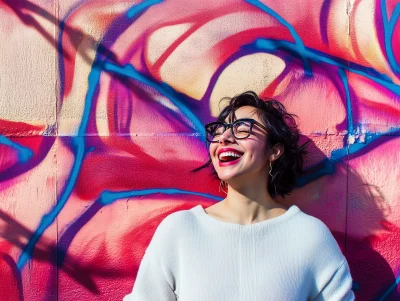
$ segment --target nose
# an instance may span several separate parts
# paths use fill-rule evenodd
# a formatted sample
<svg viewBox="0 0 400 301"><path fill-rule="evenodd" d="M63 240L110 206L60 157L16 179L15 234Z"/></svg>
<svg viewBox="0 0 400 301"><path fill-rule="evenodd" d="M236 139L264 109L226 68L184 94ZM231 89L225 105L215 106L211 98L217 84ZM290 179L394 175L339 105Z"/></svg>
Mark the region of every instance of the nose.
<svg viewBox="0 0 400 301"><path fill-rule="evenodd" d="M233 142L234 136L233 138L231 128L227 128L220 136L219 141L220 144L223 144L229 142Z"/></svg>

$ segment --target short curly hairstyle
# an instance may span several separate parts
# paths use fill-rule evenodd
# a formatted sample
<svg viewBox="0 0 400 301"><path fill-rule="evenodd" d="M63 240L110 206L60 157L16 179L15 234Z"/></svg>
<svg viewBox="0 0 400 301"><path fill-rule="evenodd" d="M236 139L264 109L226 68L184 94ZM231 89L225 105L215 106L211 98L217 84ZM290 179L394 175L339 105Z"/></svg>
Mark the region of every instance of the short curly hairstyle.
<svg viewBox="0 0 400 301"><path fill-rule="evenodd" d="M256 93L252 91L247 91L232 98L226 97L222 98L221 101L229 101L228 105L222 110L216 121L223 122L228 116L231 120L236 120L235 111L242 106L252 106L256 108L257 115L268 130L268 135L266 147L266 152L273 146L279 143L283 145L284 149L283 153L273 164L272 177L268 177L268 192L273 197L280 196L284 197L292 191L296 183L296 179L303 173L303 156L307 153L305 149L309 141L301 145L299 144L300 132L294 117L298 117L294 114L288 113L283 104L276 100L268 97L266 100L260 99ZM203 165L191 171L196 172L211 165L212 169L212 173L218 180L218 175L213 166L210 154L209 160ZM209 142L207 142L207 150L209 147Z"/></svg>

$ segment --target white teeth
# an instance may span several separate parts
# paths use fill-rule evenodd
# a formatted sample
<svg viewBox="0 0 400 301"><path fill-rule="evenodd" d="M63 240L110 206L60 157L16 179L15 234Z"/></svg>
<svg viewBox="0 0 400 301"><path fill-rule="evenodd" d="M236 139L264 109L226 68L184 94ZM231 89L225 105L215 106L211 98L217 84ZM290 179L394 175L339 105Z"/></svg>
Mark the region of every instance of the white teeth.
<svg viewBox="0 0 400 301"><path fill-rule="evenodd" d="M233 152L227 151L228 152L223 152L219 154L219 159L221 159L221 157L232 156L236 157L240 157L242 156L238 154Z"/></svg>

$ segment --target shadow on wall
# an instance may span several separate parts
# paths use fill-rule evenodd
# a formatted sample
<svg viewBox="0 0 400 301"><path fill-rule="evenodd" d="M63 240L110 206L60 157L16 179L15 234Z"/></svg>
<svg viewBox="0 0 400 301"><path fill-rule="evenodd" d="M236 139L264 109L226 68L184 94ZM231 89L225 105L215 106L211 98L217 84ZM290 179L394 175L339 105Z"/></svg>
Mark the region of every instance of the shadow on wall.
<svg viewBox="0 0 400 301"><path fill-rule="evenodd" d="M48 241L42 238L36 246L32 259L41 262L45 262L53 266L57 266L57 257L61 256L65 257L63 265L59 268L83 287L96 294L100 294L100 291L94 279L99 276L120 278L129 276L120 271L113 271L100 265L94 266L80 265L78 258L73 258L68 254L56 243ZM16 263L10 255L0 252L0 279L3 279L0 283L0 292L7 292L6 299L0 299L1 300L23 300L23 295L21 279L21 272L18 268ZM23 242L30 239L34 233L19 222L6 213L0 210L0 237L6 240L9 244L10 248L16 247L22 251L25 246ZM42 277L47 279L54 285L49 285L48 289L55 289L56 279L51 279L51 275L42 275ZM57 279L57 273L52 276Z"/></svg>
<svg viewBox="0 0 400 301"><path fill-rule="evenodd" d="M59 55L67 60L72 60L75 56L75 54L70 54L65 47L58 49L58 41L53 36L54 32L49 32L32 16L37 16L46 19L57 27L69 38L69 42L74 50L78 51L87 64L92 64L92 59L90 54L92 51L96 51L110 60L116 63L116 55L106 47L88 34L69 26L63 22L61 22L53 15L39 6L29 1L23 0L2 0L15 14L23 23L36 29L43 37L47 41L58 51ZM82 39L86 39L86 43L82 44ZM24 13L25 10L29 13Z"/></svg>
<svg viewBox="0 0 400 301"><path fill-rule="evenodd" d="M389 249L394 247L390 242L400 230L386 219L390 210L378 188L367 183L348 163L351 157L347 155L340 160L334 161L326 157L312 140L308 146L309 156L313 158L310 160L319 162L306 168L305 174L300 180L298 186L303 187L296 190L286 199L281 202L288 204L293 203L297 204L296 200L300 200L300 206L305 197L315 195L315 189L319 192L316 194L322 198L315 198L315 203L311 207L301 209L325 222L332 232L348 261L353 279L353 290L356 295L356 300L384 300L391 301L400 300L400 295L395 286L396 276L387 260L375 249ZM344 216L342 229L331 225L331 221L339 217ZM366 233L365 237L360 237L355 230L363 226L362 233ZM339 199L331 198L326 195L341 195L345 196ZM339 202L344 206L335 206L333 202ZM378 231L387 233L386 235L378 234ZM319 206L314 212L312 207ZM330 201L324 202L325 197ZM390 238L385 241L382 237Z"/></svg>

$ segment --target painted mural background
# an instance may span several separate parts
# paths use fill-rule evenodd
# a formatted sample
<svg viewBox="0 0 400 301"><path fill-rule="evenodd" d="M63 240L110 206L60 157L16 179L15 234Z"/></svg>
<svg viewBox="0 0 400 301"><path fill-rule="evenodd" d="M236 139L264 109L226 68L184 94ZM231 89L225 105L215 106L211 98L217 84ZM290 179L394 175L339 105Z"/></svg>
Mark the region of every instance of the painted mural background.
<svg viewBox="0 0 400 301"><path fill-rule="evenodd" d="M189 171L207 161L203 125L217 116L219 99L250 89L282 101L289 110L297 114L302 134L313 141L307 161L307 175L299 180L297 189L283 203L296 204L304 211L323 220L331 230L349 261L357 300L400 300L400 188L400 138L400 1L361 0L287 1L180 0L152 1L98 1L0 0L0 300L119 300L131 290L143 254L159 222L170 213L200 204L205 207L224 198L218 190L219 183L207 170L194 174Z"/></svg>

